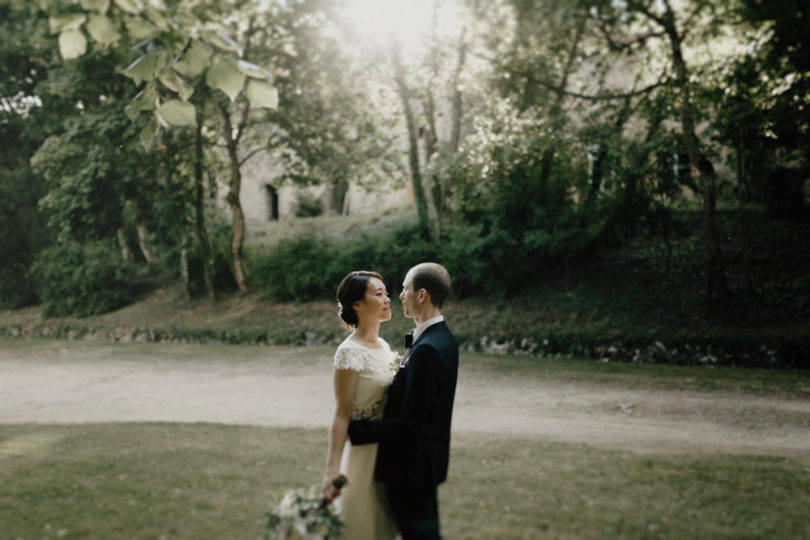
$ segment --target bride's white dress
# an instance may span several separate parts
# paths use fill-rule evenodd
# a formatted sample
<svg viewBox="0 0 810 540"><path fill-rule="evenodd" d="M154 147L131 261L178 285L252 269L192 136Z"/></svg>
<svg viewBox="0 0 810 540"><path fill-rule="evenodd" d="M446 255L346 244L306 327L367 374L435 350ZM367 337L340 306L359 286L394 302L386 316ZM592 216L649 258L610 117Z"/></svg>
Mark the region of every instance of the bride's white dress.
<svg viewBox="0 0 810 540"><path fill-rule="evenodd" d="M397 538L397 530L389 509L384 485L373 478L378 444L354 446L347 440L343 453L340 470L349 479L335 503L337 511L341 514L346 526L344 536L348 540L384 540ZM382 417L385 401L386 391L392 380L395 372L392 366L394 355L387 343L380 338L382 348L372 349L348 338L339 345L335 354L334 364L337 369L351 369L358 372L353 403L353 418L365 418L378 419Z"/></svg>

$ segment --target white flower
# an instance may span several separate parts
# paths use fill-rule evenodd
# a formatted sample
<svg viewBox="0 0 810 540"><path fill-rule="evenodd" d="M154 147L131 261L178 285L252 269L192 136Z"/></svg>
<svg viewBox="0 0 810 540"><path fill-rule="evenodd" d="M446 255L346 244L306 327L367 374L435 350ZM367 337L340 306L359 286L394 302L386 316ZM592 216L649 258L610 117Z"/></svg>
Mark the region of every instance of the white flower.
<svg viewBox="0 0 810 540"><path fill-rule="evenodd" d="M296 495L294 491L288 491L284 496L278 506L278 515L283 519L295 518L296 512Z"/></svg>
<svg viewBox="0 0 810 540"><path fill-rule="evenodd" d="M396 373L400 369L401 365L402 357L398 352L393 352L393 353L390 365L390 369Z"/></svg>
<svg viewBox="0 0 810 540"><path fill-rule="evenodd" d="M333 506L324 502L317 485L307 489L288 490L276 506L275 511L267 515L264 534L263 538L278 539L285 539L296 538L304 540L322 540L326 538L339 538L344 525L340 518L335 512Z"/></svg>

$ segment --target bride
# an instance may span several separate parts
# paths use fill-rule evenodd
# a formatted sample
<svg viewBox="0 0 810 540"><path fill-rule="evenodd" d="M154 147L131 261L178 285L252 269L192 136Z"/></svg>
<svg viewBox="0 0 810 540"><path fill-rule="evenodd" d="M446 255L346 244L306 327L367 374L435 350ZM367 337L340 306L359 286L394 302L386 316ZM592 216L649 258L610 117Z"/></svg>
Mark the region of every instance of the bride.
<svg viewBox="0 0 810 540"><path fill-rule="evenodd" d="M335 503L345 525L345 538L352 540L383 540L396 538L397 529L389 510L384 486L373 478L378 444L352 446L348 439L347 430L350 419L380 419L383 413L386 391L394 376L395 357L389 346L378 334L380 323L391 319L390 300L381 276L376 272L357 271L349 273L341 282L336 294L340 308L339 317L353 331L338 347L335 354L333 376L336 401L336 409L331 428L323 488L324 498L332 500L340 494ZM332 481L341 473L347 477L349 483L339 492L332 487Z"/></svg>

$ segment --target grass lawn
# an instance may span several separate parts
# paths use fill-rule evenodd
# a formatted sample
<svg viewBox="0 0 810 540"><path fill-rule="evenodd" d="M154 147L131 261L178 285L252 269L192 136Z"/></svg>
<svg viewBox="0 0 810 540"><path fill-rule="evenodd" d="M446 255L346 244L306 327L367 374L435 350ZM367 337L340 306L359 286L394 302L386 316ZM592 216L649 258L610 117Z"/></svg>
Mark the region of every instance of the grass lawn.
<svg viewBox="0 0 810 540"><path fill-rule="evenodd" d="M318 483L325 451L326 431L198 424L89 424L85 425L0 425L0 527L5 538L256 538L261 531L260 519L286 488ZM638 453L578 444L552 443L530 438L461 434L454 438L450 480L440 490L444 534L448 539L567 538L810 538L810 462L798 458L690 453Z"/></svg>

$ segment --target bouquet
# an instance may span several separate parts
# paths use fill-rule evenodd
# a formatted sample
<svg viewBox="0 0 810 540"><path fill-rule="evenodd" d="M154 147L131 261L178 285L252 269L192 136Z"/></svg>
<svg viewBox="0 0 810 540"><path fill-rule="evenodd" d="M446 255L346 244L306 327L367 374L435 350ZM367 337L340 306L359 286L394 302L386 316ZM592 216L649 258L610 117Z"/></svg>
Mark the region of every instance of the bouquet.
<svg viewBox="0 0 810 540"><path fill-rule="evenodd" d="M270 539L287 539L318 540L335 539L340 538L344 524L340 518L335 512L334 507L323 498L318 487L314 486L308 489L294 489L287 491L273 511L266 516L263 538ZM347 484L346 476L340 475L333 484L336 489L340 489Z"/></svg>
<svg viewBox="0 0 810 540"><path fill-rule="evenodd" d="M395 373L400 369L402 360L403 357L397 352L393 352L392 358L389 365L389 369Z"/></svg>

